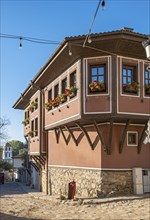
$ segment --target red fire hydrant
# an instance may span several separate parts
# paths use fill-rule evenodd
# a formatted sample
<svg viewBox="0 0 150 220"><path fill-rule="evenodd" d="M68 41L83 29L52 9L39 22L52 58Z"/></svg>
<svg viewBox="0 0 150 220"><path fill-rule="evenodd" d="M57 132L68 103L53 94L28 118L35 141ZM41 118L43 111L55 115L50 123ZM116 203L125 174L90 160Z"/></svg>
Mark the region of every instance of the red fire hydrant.
<svg viewBox="0 0 150 220"><path fill-rule="evenodd" d="M76 183L77 182L73 181L69 183L68 188L68 199L70 199L74 200L74 198L76 187Z"/></svg>

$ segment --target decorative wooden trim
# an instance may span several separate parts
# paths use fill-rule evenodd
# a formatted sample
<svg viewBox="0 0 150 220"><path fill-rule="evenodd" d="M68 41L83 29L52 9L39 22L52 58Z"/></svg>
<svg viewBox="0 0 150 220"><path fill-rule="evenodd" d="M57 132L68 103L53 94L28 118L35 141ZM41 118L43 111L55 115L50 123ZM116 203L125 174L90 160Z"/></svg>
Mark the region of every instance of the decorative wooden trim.
<svg viewBox="0 0 150 220"><path fill-rule="evenodd" d="M127 120L125 127L123 131L122 137L119 145L119 153L122 153L123 147L125 140L127 132L128 127L131 121L129 120Z"/></svg>
<svg viewBox="0 0 150 220"><path fill-rule="evenodd" d="M66 125L67 126L65 126L73 140L76 146L78 146L77 140L76 139L71 129Z"/></svg>
<svg viewBox="0 0 150 220"><path fill-rule="evenodd" d="M61 127L59 127L60 131L61 132L63 137L66 144L67 146L68 144L68 142L66 137Z"/></svg>
<svg viewBox="0 0 150 220"><path fill-rule="evenodd" d="M145 132L147 128L147 123L145 123L145 125L141 134L140 138L138 142L137 153L140 154L142 146L144 140Z"/></svg>
<svg viewBox="0 0 150 220"><path fill-rule="evenodd" d="M60 132L56 130L59 130L55 128L54 130L56 138L56 142L58 145L59 141L59 133L57 132Z"/></svg>
<svg viewBox="0 0 150 220"><path fill-rule="evenodd" d="M111 154L112 143L112 139L113 125L113 119L111 119L110 122L110 126L109 137L108 144L106 148L107 150L107 154L111 155L109 154Z"/></svg>
<svg viewBox="0 0 150 220"><path fill-rule="evenodd" d="M104 151L107 152L107 148L104 142L104 140L101 132L98 126L98 125L94 119L94 126L98 134L100 140L104 148Z"/></svg>
<svg viewBox="0 0 150 220"><path fill-rule="evenodd" d="M80 128L86 137L88 142L92 149L93 151L94 149L94 148L90 138L85 128L78 122L74 123Z"/></svg>

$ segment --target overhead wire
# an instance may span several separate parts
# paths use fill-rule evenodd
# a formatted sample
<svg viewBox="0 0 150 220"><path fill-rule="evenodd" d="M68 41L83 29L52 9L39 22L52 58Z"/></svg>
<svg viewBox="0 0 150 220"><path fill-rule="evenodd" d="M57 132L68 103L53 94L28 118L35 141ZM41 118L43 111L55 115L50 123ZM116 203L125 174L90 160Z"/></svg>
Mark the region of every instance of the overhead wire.
<svg viewBox="0 0 150 220"><path fill-rule="evenodd" d="M99 0L96 10L94 14L94 16L89 29L84 42L83 44L83 48L84 47L87 41L89 36L91 33L92 28L94 23L99 9L102 2L102 1L103 0ZM104 3L102 4L106 5ZM104 2L104 0L103 1Z"/></svg>

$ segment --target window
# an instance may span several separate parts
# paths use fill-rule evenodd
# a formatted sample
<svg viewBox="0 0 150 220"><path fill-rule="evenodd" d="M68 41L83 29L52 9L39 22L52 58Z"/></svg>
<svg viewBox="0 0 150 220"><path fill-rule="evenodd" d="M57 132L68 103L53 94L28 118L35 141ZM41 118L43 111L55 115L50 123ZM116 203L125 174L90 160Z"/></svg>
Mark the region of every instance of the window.
<svg viewBox="0 0 150 220"><path fill-rule="evenodd" d="M34 135L34 120L32 120L31 123L31 127L30 136L33 137Z"/></svg>
<svg viewBox="0 0 150 220"><path fill-rule="evenodd" d="M136 68L137 70L136 66L123 65L122 74L122 84L123 92L128 93L137 93L138 91L139 85L138 87L137 76L137 72Z"/></svg>
<svg viewBox="0 0 150 220"><path fill-rule="evenodd" d="M62 79L62 87L61 92L64 93L65 93L67 86L67 79L66 77L63 81Z"/></svg>
<svg viewBox="0 0 150 220"><path fill-rule="evenodd" d="M67 87L67 78L66 78L62 80L61 89L60 101L61 100L60 102L63 103L67 101L66 91Z"/></svg>
<svg viewBox="0 0 150 220"><path fill-rule="evenodd" d="M38 107L38 98L36 98L35 101L35 111Z"/></svg>
<svg viewBox="0 0 150 220"><path fill-rule="evenodd" d="M128 132L127 135L127 145L130 146L137 146L138 144L138 132Z"/></svg>
<svg viewBox="0 0 150 220"><path fill-rule="evenodd" d="M51 99L52 99L52 89L48 91L48 100Z"/></svg>
<svg viewBox="0 0 150 220"><path fill-rule="evenodd" d="M145 95L150 95L150 72L148 72L145 68L144 77L144 83Z"/></svg>
<svg viewBox="0 0 150 220"><path fill-rule="evenodd" d="M72 86L76 87L77 86L76 79L76 71L70 74L70 88Z"/></svg>
<svg viewBox="0 0 150 220"><path fill-rule="evenodd" d="M57 85L59 84L55 85L54 90L54 97L56 98L58 96L59 92L59 85Z"/></svg>
<svg viewBox="0 0 150 220"><path fill-rule="evenodd" d="M89 75L89 87L90 93L97 92L106 92L106 64L101 64L99 65L92 65L90 66Z"/></svg>
<svg viewBox="0 0 150 220"><path fill-rule="evenodd" d="M35 131L35 136L38 136L38 118L36 118L35 121L35 130L34 133Z"/></svg>

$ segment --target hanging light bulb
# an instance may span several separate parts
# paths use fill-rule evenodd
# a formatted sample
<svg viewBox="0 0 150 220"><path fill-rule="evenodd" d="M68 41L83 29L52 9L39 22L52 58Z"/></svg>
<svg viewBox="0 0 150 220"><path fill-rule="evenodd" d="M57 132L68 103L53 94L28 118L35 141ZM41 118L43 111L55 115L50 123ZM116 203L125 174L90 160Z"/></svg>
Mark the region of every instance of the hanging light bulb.
<svg viewBox="0 0 150 220"><path fill-rule="evenodd" d="M21 50L22 46L22 37L20 37L20 42L19 47Z"/></svg>
<svg viewBox="0 0 150 220"><path fill-rule="evenodd" d="M101 5L103 10L105 7L105 0L103 0Z"/></svg>
<svg viewBox="0 0 150 220"><path fill-rule="evenodd" d="M72 53L71 46L69 46L69 56L72 56Z"/></svg>
<svg viewBox="0 0 150 220"><path fill-rule="evenodd" d="M92 40L90 34L88 38L88 43L92 43Z"/></svg>

